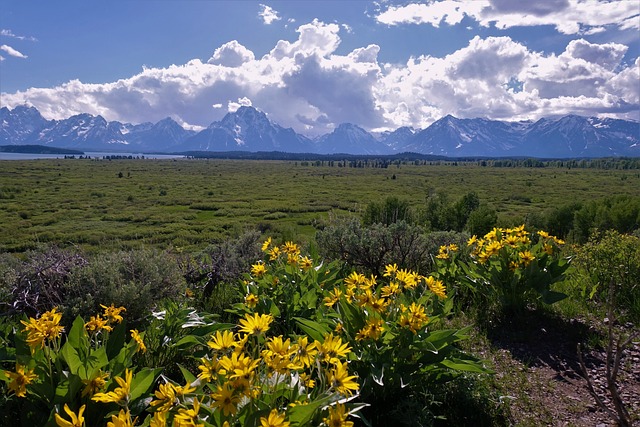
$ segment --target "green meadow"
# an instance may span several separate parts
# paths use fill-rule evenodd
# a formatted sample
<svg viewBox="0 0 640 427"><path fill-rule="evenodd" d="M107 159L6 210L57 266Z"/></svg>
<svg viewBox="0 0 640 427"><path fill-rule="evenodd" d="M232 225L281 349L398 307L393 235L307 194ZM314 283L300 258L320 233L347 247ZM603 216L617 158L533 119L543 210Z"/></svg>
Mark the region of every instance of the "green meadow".
<svg viewBox="0 0 640 427"><path fill-rule="evenodd" d="M313 162L251 160L187 159L168 160L134 159L110 160L61 159L57 160L8 161L0 162L0 251L21 252L49 242L61 245L77 245L87 250L149 246L195 249L249 229L258 229L267 234L300 241L309 241L331 214L361 213L368 204L393 196L408 201L415 210L423 209L430 194L443 193L453 200L471 191L497 210L500 224L507 226L522 223L529 214L542 213L552 207L579 201L583 202L615 195L640 195L640 173L636 170L570 169L562 167L514 168L481 167L475 162L452 164L393 164L386 168L331 166L318 166Z"/></svg>

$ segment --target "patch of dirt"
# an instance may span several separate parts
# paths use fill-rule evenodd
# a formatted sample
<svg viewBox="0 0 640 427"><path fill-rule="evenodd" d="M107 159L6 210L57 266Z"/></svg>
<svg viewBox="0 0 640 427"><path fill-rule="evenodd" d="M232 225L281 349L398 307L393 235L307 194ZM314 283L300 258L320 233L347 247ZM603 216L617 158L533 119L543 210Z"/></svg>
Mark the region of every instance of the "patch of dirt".
<svg viewBox="0 0 640 427"><path fill-rule="evenodd" d="M598 406L590 392L578 359L578 343L586 343L589 339L599 335L606 338L603 334L579 320L568 321L529 311L518 322L506 321L488 331L488 337L502 362L496 361L498 371L501 363L511 364L506 373L521 370L526 377L526 385L515 391L516 396L510 396L513 421L518 425L546 426L605 427L616 425L612 418ZM634 425L640 426L640 335L623 353L618 378L619 392L629 412L636 420ZM583 360L597 392L609 409L615 413L607 388L606 371L606 349L596 349L588 351L583 350ZM617 333L628 336L638 330L632 324L616 327Z"/></svg>

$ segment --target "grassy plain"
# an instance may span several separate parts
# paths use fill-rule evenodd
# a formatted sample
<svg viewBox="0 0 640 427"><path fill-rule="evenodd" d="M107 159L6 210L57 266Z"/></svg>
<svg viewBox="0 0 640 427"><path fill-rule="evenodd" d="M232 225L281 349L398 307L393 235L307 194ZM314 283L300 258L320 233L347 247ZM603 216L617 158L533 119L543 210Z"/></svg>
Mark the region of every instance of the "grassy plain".
<svg viewBox="0 0 640 427"><path fill-rule="evenodd" d="M502 226L520 223L529 214L572 202L593 200L619 194L640 195L640 173L636 170L615 170L548 168L502 168L482 167L473 162L454 165L393 165L388 168L355 168L305 165L301 162L244 160L128 160L61 160L0 161L0 251L19 252L32 248L40 243L53 242L62 246L71 244L93 249L138 247L142 245L164 247L172 245L190 250L204 247L208 243L256 226L271 235L303 242L313 238L316 226L326 221L330 212L359 212L369 203L393 196L408 200L415 209L422 209L429 194L444 192L453 200L472 190L477 192L481 200L497 208Z"/></svg>

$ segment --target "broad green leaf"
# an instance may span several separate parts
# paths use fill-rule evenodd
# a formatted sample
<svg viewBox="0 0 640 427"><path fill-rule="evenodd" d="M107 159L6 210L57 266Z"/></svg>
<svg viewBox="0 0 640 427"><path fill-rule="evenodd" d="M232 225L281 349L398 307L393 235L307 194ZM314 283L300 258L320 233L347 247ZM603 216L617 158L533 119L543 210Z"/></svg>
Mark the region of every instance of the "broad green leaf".
<svg viewBox="0 0 640 427"><path fill-rule="evenodd" d="M109 338L106 344L106 354L109 360L116 357L120 350L124 345L126 338L126 323L127 322L123 321L116 325L113 329L109 334Z"/></svg>
<svg viewBox="0 0 640 427"><path fill-rule="evenodd" d="M345 328L349 331L357 331L363 328L365 324L365 319L364 314L360 311L353 305L343 299L341 299L338 304L342 318Z"/></svg>
<svg viewBox="0 0 640 427"><path fill-rule="evenodd" d="M331 331L323 325L317 322L307 319L296 317L294 319L297 323L300 328L304 332L310 337L315 340L322 342L324 339L324 335L329 333Z"/></svg>
<svg viewBox="0 0 640 427"><path fill-rule="evenodd" d="M271 303L269 309L269 313L275 318L279 317L281 313L275 302L271 301Z"/></svg>
<svg viewBox="0 0 640 427"><path fill-rule="evenodd" d="M563 293L555 291L548 290L542 293L542 299L544 303L548 304L552 304L567 298L567 295Z"/></svg>
<svg viewBox="0 0 640 427"><path fill-rule="evenodd" d="M182 366L183 365L178 364L178 366L183 375L184 379L185 377L186 382L190 384L196 381L197 377L190 372L189 370Z"/></svg>
<svg viewBox="0 0 640 427"><path fill-rule="evenodd" d="M74 321L70 330L67 336L67 343L76 348L77 349L83 348L87 348L89 344L88 340L88 336L85 329L85 324L83 319L79 315Z"/></svg>
<svg viewBox="0 0 640 427"><path fill-rule="evenodd" d="M130 399L131 401L135 400L147 392L152 386L157 376L163 370L160 368L153 369L149 368L145 368L133 376L131 384L130 393Z"/></svg>
<svg viewBox="0 0 640 427"><path fill-rule="evenodd" d="M472 361L468 361L460 359L443 359L440 363L445 366L451 369L459 371L471 372L480 373L487 373L491 371L483 367L480 363Z"/></svg>
<svg viewBox="0 0 640 427"><path fill-rule="evenodd" d="M61 347L60 353L69 368L70 372L76 375L80 375L82 377L79 373L84 364L79 355L77 350L74 347L69 340ZM87 379L86 376L82 379ZM83 369L84 373L87 371Z"/></svg>
<svg viewBox="0 0 640 427"><path fill-rule="evenodd" d="M288 419L292 427L301 426L306 426L310 425L316 411L327 404L331 401L331 397L325 397L325 398L313 401L305 405L299 405L292 407L288 410Z"/></svg>

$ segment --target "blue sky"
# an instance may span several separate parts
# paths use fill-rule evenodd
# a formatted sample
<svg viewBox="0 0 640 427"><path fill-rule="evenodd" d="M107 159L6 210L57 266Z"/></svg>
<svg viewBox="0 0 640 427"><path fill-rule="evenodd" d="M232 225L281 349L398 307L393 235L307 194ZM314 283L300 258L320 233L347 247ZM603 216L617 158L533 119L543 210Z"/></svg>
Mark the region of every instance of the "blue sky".
<svg viewBox="0 0 640 427"><path fill-rule="evenodd" d="M199 129L243 105L252 105L268 114L273 121L311 136L324 133L343 122L355 123L370 131L409 126L422 129L448 113L461 118L482 117L503 120L523 120L571 113L592 116L640 119L640 0L567 0L383 1L213 1L209 0L47 1L1 0L0 31L0 106L33 105L48 119L60 119L85 112L124 122L138 123L172 117L184 126Z"/></svg>

